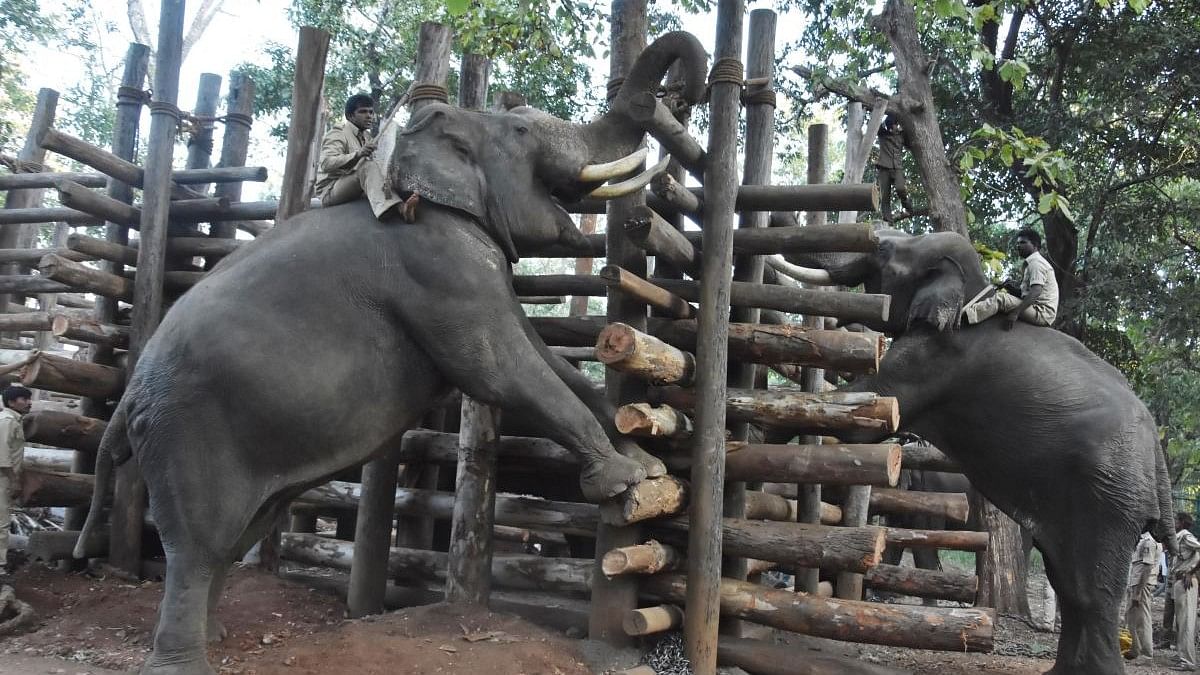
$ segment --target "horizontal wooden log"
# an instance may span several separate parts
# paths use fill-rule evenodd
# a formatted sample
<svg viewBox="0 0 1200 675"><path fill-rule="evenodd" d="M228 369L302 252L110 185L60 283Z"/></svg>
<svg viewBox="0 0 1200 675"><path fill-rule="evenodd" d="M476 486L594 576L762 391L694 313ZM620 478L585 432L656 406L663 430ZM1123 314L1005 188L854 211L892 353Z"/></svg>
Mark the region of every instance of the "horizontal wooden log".
<svg viewBox="0 0 1200 675"><path fill-rule="evenodd" d="M659 477L646 479L628 488L623 492L601 503L600 514L602 520L611 525L623 526L664 516L677 514L686 510L688 494L687 484L672 476L667 475Z"/></svg>
<svg viewBox="0 0 1200 675"><path fill-rule="evenodd" d="M53 507L81 507L89 504L95 483L95 476L88 474L43 471L32 468L24 472L21 492L18 498L21 505L30 508Z"/></svg>
<svg viewBox="0 0 1200 675"><path fill-rule="evenodd" d="M69 559L73 558L73 550L80 533L79 531L37 531L31 533L26 551L31 560L50 562ZM107 556L109 547L109 532L107 528L97 529L89 539L86 551L86 558Z"/></svg>
<svg viewBox="0 0 1200 675"><path fill-rule="evenodd" d="M695 359L693 355L682 351L654 337L641 332L624 323L612 323L601 332L596 341L596 355L599 361L612 369L635 376L656 384L676 384L687 386L691 384L695 373Z"/></svg>
<svg viewBox="0 0 1200 675"><path fill-rule="evenodd" d="M655 540L651 540L643 544L623 547L611 550L604 555L601 562L601 571L609 577L632 574L651 574L676 569L684 559L674 547L665 545Z"/></svg>
<svg viewBox="0 0 1200 675"><path fill-rule="evenodd" d="M90 172L43 172L33 173L0 174L0 191L18 189L55 188L64 181L71 181L89 188L105 188L109 179L105 174ZM243 182L262 182L268 179L268 171L266 167L212 167L214 168L176 170L172 172L172 179L180 185Z"/></svg>
<svg viewBox="0 0 1200 675"><path fill-rule="evenodd" d="M772 643L762 640L720 635L717 654L718 665L740 669L756 675L915 675L909 671L900 670L855 659L806 651L802 658L797 656L796 648L790 645Z"/></svg>
<svg viewBox="0 0 1200 675"><path fill-rule="evenodd" d="M125 202L87 188L71 181L64 181L57 186L59 200L64 206L91 214L99 218L135 229L140 228L141 213L140 209Z"/></svg>
<svg viewBox="0 0 1200 675"><path fill-rule="evenodd" d="M528 437L506 436L499 440L498 455L504 468L532 469L546 473L578 473L580 466L577 456L549 439ZM405 463L415 463L426 462L441 465L453 465L457 462L458 434L423 430L414 430L406 433L401 441L400 462Z"/></svg>
<svg viewBox="0 0 1200 675"><path fill-rule="evenodd" d="M594 347L569 347L549 346L551 353L570 361L597 361L596 351Z"/></svg>
<svg viewBox="0 0 1200 675"><path fill-rule="evenodd" d="M683 611L675 605L658 605L653 607L634 609L627 613L621 623L626 635L637 636L649 635L677 629L683 625Z"/></svg>
<svg viewBox="0 0 1200 675"><path fill-rule="evenodd" d="M543 305L550 304L562 304L566 302L566 296L556 295L554 296L519 296L517 301L521 304Z"/></svg>
<svg viewBox="0 0 1200 675"><path fill-rule="evenodd" d="M557 532L541 531L515 527L498 525L493 527L493 536L495 540L519 543L529 546L538 545L549 547L556 547L565 549L568 545L565 536Z"/></svg>
<svg viewBox="0 0 1200 675"><path fill-rule="evenodd" d="M695 219L700 215L701 207L701 200L699 195L690 191L682 184L677 181L670 173L665 172L653 178L650 188L651 192L665 202L670 211L691 217Z"/></svg>
<svg viewBox="0 0 1200 675"><path fill-rule="evenodd" d="M956 462L945 455L934 446L915 443L907 443L902 446L902 468L914 470L953 472L961 473L961 466Z"/></svg>
<svg viewBox="0 0 1200 675"><path fill-rule="evenodd" d="M89 452L96 452L107 425L103 420L65 412L35 410L22 417L22 425L25 437L28 442Z"/></svg>
<svg viewBox="0 0 1200 675"><path fill-rule="evenodd" d="M738 580L722 579L720 591L721 614L743 619L775 628L842 641L949 651L985 652L992 650L994 633L994 614L991 610L967 608L942 608L874 603L839 599L826 599L784 590L777 590ZM669 574L650 576L642 582L642 591L672 602L684 602L686 598L686 578L680 575Z"/></svg>
<svg viewBox="0 0 1200 675"><path fill-rule="evenodd" d="M17 249L0 249L0 263L16 263L31 267L36 265L45 255L54 254L62 256L75 261L84 261L97 259L95 257L86 255L66 248L19 248Z"/></svg>
<svg viewBox="0 0 1200 675"><path fill-rule="evenodd" d="M871 490L870 513L891 513L943 517L952 522L965 524L969 515L969 502L966 493L950 493L922 492L885 488L877 488Z"/></svg>
<svg viewBox="0 0 1200 675"><path fill-rule="evenodd" d="M31 363L22 368L19 372L21 384L27 387L100 399L116 399L123 392L125 383L125 372L117 368L55 356L44 352L39 352Z"/></svg>
<svg viewBox="0 0 1200 675"><path fill-rule="evenodd" d="M95 306L95 300L87 298L84 295L75 293L61 293L56 296L57 303L60 307L55 309L55 313L63 313L65 308L85 309L90 312L94 310ZM73 313L69 311L65 312L69 314ZM72 315L79 315L77 312Z"/></svg>
<svg viewBox="0 0 1200 675"><path fill-rule="evenodd" d="M842 392L812 393L790 388L779 388L767 390L731 389L727 393L727 419L731 422L743 422L809 431L829 431L870 430L889 433L897 431L899 421L899 408L896 398L880 396L869 392ZM695 409L695 394L693 390L680 387L650 387L648 394L651 403L669 405L686 410Z"/></svg>
<svg viewBox="0 0 1200 675"><path fill-rule="evenodd" d="M104 221L89 213L65 207L31 207L26 208L0 209L0 225L6 225L36 223L55 223L60 222L75 226L88 226L103 225Z"/></svg>
<svg viewBox="0 0 1200 675"><path fill-rule="evenodd" d="M38 138L39 145L46 149L75 160L129 185L140 188L144 186L144 172L140 167L96 146L52 128L47 128ZM187 199L204 198L203 194L173 182L171 186L171 199Z"/></svg>
<svg viewBox="0 0 1200 675"><path fill-rule="evenodd" d="M978 576L955 571L937 570L929 570L885 564L880 564L867 571L864 576L864 585L868 588L921 598L947 600L968 603L974 603L978 585Z"/></svg>
<svg viewBox="0 0 1200 675"><path fill-rule="evenodd" d="M56 448L46 448L26 446L24 450L23 468L46 472L52 472L71 473L73 465L74 455L74 450Z"/></svg>
<svg viewBox="0 0 1200 675"><path fill-rule="evenodd" d="M679 121L666 105L652 92L642 92L628 97L622 112L653 136L686 170L698 179L703 180L706 154L702 146L688 131L685 124Z"/></svg>
<svg viewBox="0 0 1200 675"><path fill-rule="evenodd" d="M724 518L722 522L723 550L724 555L795 564L802 567L816 567L861 573L880 562L885 543L883 527L832 527L805 523L764 521ZM685 516L671 519L651 521L645 526L651 531L673 543L686 534L689 522Z"/></svg>
<svg viewBox="0 0 1200 675"><path fill-rule="evenodd" d="M868 204L878 204L878 192L875 184L815 184L811 185L745 185L739 186L734 209L739 213L752 212L829 210L836 211L848 210L871 211L879 209ZM570 213L605 213L605 200L586 199L563 207ZM644 191L645 200L648 205L661 213L673 212L671 206L652 192ZM688 188L694 194L702 198L702 188Z"/></svg>
<svg viewBox="0 0 1200 675"><path fill-rule="evenodd" d="M130 337L130 328L123 326L117 326L99 323L92 319L64 314L55 314L51 321L50 333L56 337L120 349L128 349Z"/></svg>
<svg viewBox="0 0 1200 675"><path fill-rule="evenodd" d="M620 433L641 437L654 438L668 438L678 440L683 440L692 437L695 425L689 416L667 405L653 406L647 403L635 403L621 406L615 416L615 425Z"/></svg>
<svg viewBox="0 0 1200 675"><path fill-rule="evenodd" d="M27 295L66 292L73 290L73 287L58 281L43 276L29 275L0 275L0 293L6 293ZM4 213L5 209L0 209L0 213Z"/></svg>
<svg viewBox="0 0 1200 675"><path fill-rule="evenodd" d="M929 530L898 528L887 528L886 538L888 546L916 548L929 548L978 552L985 551L989 545L989 533L961 530Z"/></svg>
<svg viewBox="0 0 1200 675"><path fill-rule="evenodd" d="M871 445L797 445L748 444L726 453L726 479L734 481L757 481L895 486L900 474L900 446L887 444Z"/></svg>
<svg viewBox="0 0 1200 675"><path fill-rule="evenodd" d="M68 238L67 247L78 255L84 255L92 259L101 259L133 266L137 265L137 243L136 239L129 247L80 234L71 234ZM203 237L170 237L167 242L167 252L171 254L190 256L221 257L237 249L241 244L241 240Z"/></svg>
<svg viewBox="0 0 1200 675"><path fill-rule="evenodd" d="M630 217L625 224L625 235L635 244L658 259L667 261L674 267L694 278L698 278L701 265L699 249L678 229L664 219L652 209L646 206L633 207ZM662 177L670 178L670 173L662 173Z"/></svg>
<svg viewBox="0 0 1200 675"><path fill-rule="evenodd" d="M125 278L54 255L47 255L39 262L38 269L43 277L63 284L71 290L78 290L127 301L132 301L134 283Z"/></svg>
<svg viewBox="0 0 1200 675"><path fill-rule="evenodd" d="M504 589L583 593L590 591L593 561L584 559L497 554L493 558L491 573L493 586ZM310 534L284 533L282 537L281 555L285 558L311 564L349 570L353 559L353 542L325 538ZM392 547L388 555L388 576L407 580L445 580L448 557L446 553L426 550Z"/></svg>
<svg viewBox="0 0 1200 675"><path fill-rule="evenodd" d="M45 312L33 312L31 313L9 314L0 314L0 331L9 332L32 331L49 331L52 321L52 316Z"/></svg>
<svg viewBox="0 0 1200 675"><path fill-rule="evenodd" d="M496 498L496 524L560 532L584 536L594 536L599 520L599 510L594 504L554 501L534 497L497 493ZM421 515L448 521L453 511L454 493L412 488L401 488L396 491L394 506L396 515ZM361 491L360 484L334 481L307 491L294 500L295 504L326 509L357 510Z"/></svg>
<svg viewBox="0 0 1200 675"><path fill-rule="evenodd" d="M615 289L652 307L671 317L681 319L690 319L696 316L696 309L681 298L616 265L608 265L603 267L598 275L609 288Z"/></svg>

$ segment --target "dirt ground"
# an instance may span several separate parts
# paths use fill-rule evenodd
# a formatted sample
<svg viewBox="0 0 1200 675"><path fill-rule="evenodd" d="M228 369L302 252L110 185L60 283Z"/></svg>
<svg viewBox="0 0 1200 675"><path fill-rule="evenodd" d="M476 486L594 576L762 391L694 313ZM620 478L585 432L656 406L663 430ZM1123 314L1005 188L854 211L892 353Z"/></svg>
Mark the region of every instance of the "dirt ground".
<svg viewBox="0 0 1200 675"><path fill-rule="evenodd" d="M210 648L209 657L222 673L312 675L332 673L382 674L457 673L577 675L610 672L613 654L598 656L595 645L505 614L455 609L440 605L412 608L364 620L346 620L343 603L332 595L252 569L234 570L219 612L230 637ZM65 574L39 565L27 565L6 580L38 613L36 630L0 640L0 675L67 674L104 674L135 671L148 653L161 584L156 582L129 583L112 577L101 578L88 573ZM843 655L912 673L1018 675L1040 675L1051 666L1058 634L1034 630L1016 617L999 618L995 653L987 654L958 654L850 644L793 635L767 635L763 637L794 646L799 659L804 654ZM1133 664L1126 669L1130 675L1169 674L1174 651L1160 650L1153 664ZM1031 602L1038 607L1044 576L1031 579ZM1161 599L1157 599L1156 618L1161 616Z"/></svg>

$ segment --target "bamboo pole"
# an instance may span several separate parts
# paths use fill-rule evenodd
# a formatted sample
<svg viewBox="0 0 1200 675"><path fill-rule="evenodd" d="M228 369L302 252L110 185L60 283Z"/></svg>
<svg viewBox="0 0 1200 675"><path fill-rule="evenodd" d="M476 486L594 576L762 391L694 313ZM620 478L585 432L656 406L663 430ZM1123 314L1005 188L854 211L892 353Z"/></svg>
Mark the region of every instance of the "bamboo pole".
<svg viewBox="0 0 1200 675"><path fill-rule="evenodd" d="M306 209L310 200L310 187L306 179L313 139L317 131L316 126L324 80L326 58L330 39L329 32L309 26L302 26L300 30L292 92L291 115L288 134L288 145L276 221L284 221Z"/></svg>

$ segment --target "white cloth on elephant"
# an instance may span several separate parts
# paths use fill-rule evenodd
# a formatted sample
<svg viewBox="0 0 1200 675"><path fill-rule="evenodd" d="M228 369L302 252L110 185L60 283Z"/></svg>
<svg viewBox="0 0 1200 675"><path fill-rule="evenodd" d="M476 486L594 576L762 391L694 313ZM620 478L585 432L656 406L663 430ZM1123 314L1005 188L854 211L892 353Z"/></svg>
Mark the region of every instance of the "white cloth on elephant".
<svg viewBox="0 0 1200 675"><path fill-rule="evenodd" d="M1131 652L1133 656L1153 656L1153 641L1151 611L1152 593L1156 579L1157 563L1161 553L1161 547L1149 533L1143 533L1140 538L1131 563L1128 587L1128 604L1126 610L1126 624L1132 636Z"/></svg>
<svg viewBox="0 0 1200 675"><path fill-rule="evenodd" d="M1056 316L1059 299L1059 292L1053 269L1050 264L1039 252L1035 251L1025 260L1022 274L1021 289L1023 295L1027 295L1032 287L1038 285L1042 286L1042 292L1035 301L1020 314L1020 319L1028 323L1041 326L1051 326ZM968 324L979 323L999 313L1014 311L1022 301L1002 290L986 298L971 304L964 308L963 312Z"/></svg>

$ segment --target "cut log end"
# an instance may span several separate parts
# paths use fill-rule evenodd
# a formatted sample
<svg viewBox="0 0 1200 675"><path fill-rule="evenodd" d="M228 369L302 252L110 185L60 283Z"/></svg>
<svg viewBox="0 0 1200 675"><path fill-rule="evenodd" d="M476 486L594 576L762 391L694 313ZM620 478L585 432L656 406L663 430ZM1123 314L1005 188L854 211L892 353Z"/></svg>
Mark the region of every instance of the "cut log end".
<svg viewBox="0 0 1200 675"><path fill-rule="evenodd" d="M673 476L663 476L645 480L629 488L622 493L600 505L601 518L605 523L616 526L623 526L654 518L682 513L686 509L687 501L687 485Z"/></svg>
<svg viewBox="0 0 1200 675"><path fill-rule="evenodd" d="M608 577L631 574L651 574L675 568L681 558L675 549L664 545L655 540L651 540L643 544L613 549L604 555L601 562L602 572Z"/></svg>
<svg viewBox="0 0 1200 675"><path fill-rule="evenodd" d="M902 449L900 445L890 445L887 457L887 467L888 485L894 487L898 484L903 458Z"/></svg>
<svg viewBox="0 0 1200 675"><path fill-rule="evenodd" d="M650 635L675 629L681 626L683 622L683 611L674 605L660 605L653 607L632 610L623 618L622 626L627 635L634 636Z"/></svg>
<svg viewBox="0 0 1200 675"><path fill-rule="evenodd" d="M609 365L620 362L632 356L636 349L637 341L636 331L631 327L622 323L614 323L606 327L598 337L596 345L596 357L602 363Z"/></svg>

